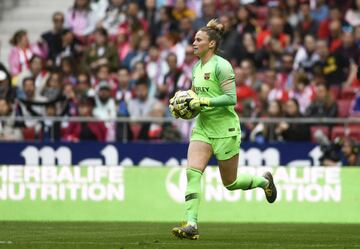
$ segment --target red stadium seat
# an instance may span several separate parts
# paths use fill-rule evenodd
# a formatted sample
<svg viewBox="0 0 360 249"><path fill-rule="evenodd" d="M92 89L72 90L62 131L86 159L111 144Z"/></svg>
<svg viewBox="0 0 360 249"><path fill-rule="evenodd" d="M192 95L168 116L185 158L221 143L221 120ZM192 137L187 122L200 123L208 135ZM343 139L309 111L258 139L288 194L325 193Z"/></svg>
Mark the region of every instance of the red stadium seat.
<svg viewBox="0 0 360 249"><path fill-rule="evenodd" d="M333 140L337 137L343 137L347 136L346 132L347 132L344 126L340 125L338 126L336 126L332 128L331 135L331 140Z"/></svg>
<svg viewBox="0 0 360 249"><path fill-rule="evenodd" d="M337 100L338 113L338 117L348 117L349 115L351 105L352 101L351 99L339 99L341 100Z"/></svg>
<svg viewBox="0 0 360 249"><path fill-rule="evenodd" d="M311 140L313 143L317 143L318 141L316 140L315 133L317 130L321 130L325 136L326 135L329 139L330 135L330 128L328 126L318 125L314 125L310 127L311 133Z"/></svg>
<svg viewBox="0 0 360 249"><path fill-rule="evenodd" d="M349 126L349 137L354 140L358 142L360 142L360 124L352 124L350 125Z"/></svg>
<svg viewBox="0 0 360 249"><path fill-rule="evenodd" d="M133 123L134 124L130 124L130 128L134 137L134 140L137 140L139 137L141 129L141 124Z"/></svg>
<svg viewBox="0 0 360 249"><path fill-rule="evenodd" d="M340 94L340 98L343 99L352 99L350 100L354 99L354 98L356 94L358 90L359 92L359 88L355 88L351 86L345 86L347 87L343 87Z"/></svg>
<svg viewBox="0 0 360 249"><path fill-rule="evenodd" d="M338 98L340 94L340 88L336 86L332 86L334 87L330 87L329 90L332 95L334 99L338 99Z"/></svg>
<svg viewBox="0 0 360 249"><path fill-rule="evenodd" d="M26 127L22 129L23 137L24 140L27 141L31 141L35 140L35 129L31 127L30 128Z"/></svg>

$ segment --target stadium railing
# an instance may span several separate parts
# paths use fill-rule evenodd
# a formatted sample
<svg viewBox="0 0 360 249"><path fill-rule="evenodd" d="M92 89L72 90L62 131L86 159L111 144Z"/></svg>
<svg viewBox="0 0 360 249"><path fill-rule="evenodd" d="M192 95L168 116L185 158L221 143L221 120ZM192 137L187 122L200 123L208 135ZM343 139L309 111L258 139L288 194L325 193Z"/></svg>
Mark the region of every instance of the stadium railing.
<svg viewBox="0 0 360 249"><path fill-rule="evenodd" d="M270 124L275 124L281 122L286 122L290 124L294 124L299 123L304 124L308 124L312 134L315 130L310 128L318 128L321 129L325 127L331 127L332 133L328 133L327 135L331 140L335 135L340 136L354 136L355 139L360 141L360 117L350 117L346 118L240 118L240 123L245 124L255 124L259 123ZM135 123L141 124L142 123L164 123L164 122L176 124L178 122L191 122L191 120L176 120L170 117L162 118L155 117L139 118L119 117L112 119L101 119L93 117L65 117L61 116L41 117L0 117L0 122L12 120L13 122L34 121L42 122L49 121L65 123L78 122L111 122L127 124L126 123L132 124ZM118 142L127 142L127 138L123 140ZM127 126L124 126L125 132L126 132Z"/></svg>

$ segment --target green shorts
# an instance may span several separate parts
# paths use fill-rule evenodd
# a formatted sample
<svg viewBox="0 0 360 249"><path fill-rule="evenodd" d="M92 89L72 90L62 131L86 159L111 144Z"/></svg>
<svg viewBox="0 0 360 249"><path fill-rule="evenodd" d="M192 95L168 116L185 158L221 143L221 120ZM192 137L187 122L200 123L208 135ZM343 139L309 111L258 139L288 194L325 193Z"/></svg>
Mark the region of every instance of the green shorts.
<svg viewBox="0 0 360 249"><path fill-rule="evenodd" d="M197 129L193 129L190 141L201 141L210 144L212 148L214 154L218 161L219 160L225 160L229 159L235 155L239 153L240 147L240 134L235 136L228 137L222 138L210 138L202 131Z"/></svg>

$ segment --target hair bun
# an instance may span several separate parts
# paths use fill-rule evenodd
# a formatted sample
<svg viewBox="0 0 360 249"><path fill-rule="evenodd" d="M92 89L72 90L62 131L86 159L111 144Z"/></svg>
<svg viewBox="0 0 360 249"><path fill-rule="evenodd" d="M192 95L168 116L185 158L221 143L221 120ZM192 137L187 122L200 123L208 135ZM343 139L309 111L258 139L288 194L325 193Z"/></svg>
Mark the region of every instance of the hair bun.
<svg viewBox="0 0 360 249"><path fill-rule="evenodd" d="M211 29L215 30L217 32L221 35L224 33L224 25L220 23L218 23L217 19L211 19L207 24L206 26Z"/></svg>

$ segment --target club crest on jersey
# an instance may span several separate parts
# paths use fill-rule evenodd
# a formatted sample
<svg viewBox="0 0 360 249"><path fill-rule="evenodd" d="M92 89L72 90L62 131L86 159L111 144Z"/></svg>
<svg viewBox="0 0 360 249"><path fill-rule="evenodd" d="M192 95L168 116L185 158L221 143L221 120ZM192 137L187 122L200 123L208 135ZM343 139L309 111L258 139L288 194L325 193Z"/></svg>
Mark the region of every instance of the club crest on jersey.
<svg viewBox="0 0 360 249"><path fill-rule="evenodd" d="M204 78L205 80L209 80L210 78L210 73L204 73Z"/></svg>

